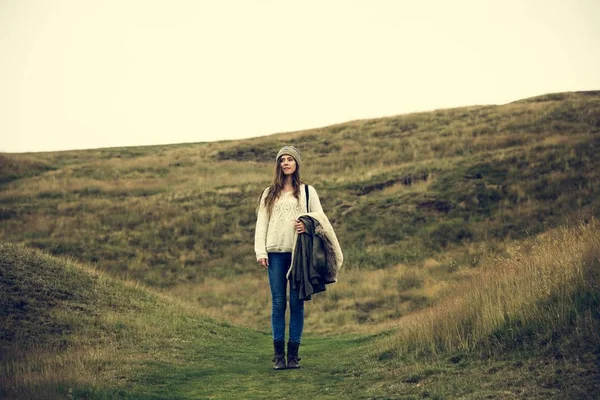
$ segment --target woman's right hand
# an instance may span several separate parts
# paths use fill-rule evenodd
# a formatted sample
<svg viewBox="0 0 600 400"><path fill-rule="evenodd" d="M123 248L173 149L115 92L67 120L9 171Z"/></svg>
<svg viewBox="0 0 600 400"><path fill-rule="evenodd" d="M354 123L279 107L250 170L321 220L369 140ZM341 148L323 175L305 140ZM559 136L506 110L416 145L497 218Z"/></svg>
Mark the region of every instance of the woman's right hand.
<svg viewBox="0 0 600 400"><path fill-rule="evenodd" d="M266 258L262 258L258 260L259 265L263 266L266 270L268 267L268 259Z"/></svg>

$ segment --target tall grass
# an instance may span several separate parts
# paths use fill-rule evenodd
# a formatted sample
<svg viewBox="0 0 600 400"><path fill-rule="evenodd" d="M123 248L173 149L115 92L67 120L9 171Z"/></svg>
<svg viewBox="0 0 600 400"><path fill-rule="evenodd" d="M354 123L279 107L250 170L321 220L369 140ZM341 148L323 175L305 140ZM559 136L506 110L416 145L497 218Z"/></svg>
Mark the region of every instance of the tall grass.
<svg viewBox="0 0 600 400"><path fill-rule="evenodd" d="M42 346L40 349L32 348L21 354L13 351L10 357L3 360L0 369L0 395L6 395L10 398L29 399L44 399L71 398L73 387L83 387L94 388L102 385L109 379L118 376L124 377L131 373L131 368L126 361L124 356L114 348L107 348L91 347L58 351L50 351Z"/></svg>
<svg viewBox="0 0 600 400"><path fill-rule="evenodd" d="M399 321L399 328L396 334L383 340L380 349L402 355L418 355L463 352L487 354L516 349L547 350L562 356L572 350L578 350L577 354L583 354L582 350L599 349L600 342L600 222L593 220L573 228L561 228L539 236L511 249L509 257L490 258L483 262L482 274L459 286L457 292L462 294L447 298L435 307L409 316Z"/></svg>

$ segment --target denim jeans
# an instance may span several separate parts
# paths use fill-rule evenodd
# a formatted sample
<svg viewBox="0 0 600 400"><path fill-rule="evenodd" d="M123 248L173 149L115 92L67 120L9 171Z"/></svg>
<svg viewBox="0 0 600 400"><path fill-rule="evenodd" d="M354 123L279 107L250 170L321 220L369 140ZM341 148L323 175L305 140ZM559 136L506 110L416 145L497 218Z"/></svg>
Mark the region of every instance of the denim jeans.
<svg viewBox="0 0 600 400"><path fill-rule="evenodd" d="M285 341L285 323L286 301L286 294L289 283L286 277L287 272L291 264L291 253L268 253L268 258L269 264L268 268L269 280L272 298L272 307L271 322L273 338L274 341ZM290 310L289 341L297 343L300 343L303 329L304 319L304 301L299 299L299 294L298 290L290 290Z"/></svg>

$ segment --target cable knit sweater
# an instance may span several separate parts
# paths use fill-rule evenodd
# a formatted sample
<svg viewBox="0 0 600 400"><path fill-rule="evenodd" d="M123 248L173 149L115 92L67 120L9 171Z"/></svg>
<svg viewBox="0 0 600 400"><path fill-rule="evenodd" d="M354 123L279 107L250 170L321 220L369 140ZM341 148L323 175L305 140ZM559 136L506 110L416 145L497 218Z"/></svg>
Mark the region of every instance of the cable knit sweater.
<svg viewBox="0 0 600 400"><path fill-rule="evenodd" d="M300 215L306 213L306 202L304 184L300 186L300 200L295 198L292 191L288 192L282 192L280 196L273 205L272 211L270 216L264 204L264 200L269 190L264 190L260 202L255 232L255 251L257 260L268 257L268 252L292 252L295 242L295 231L294 227L295 221ZM322 207L317 192L313 187L309 185L309 206L310 212L323 212Z"/></svg>

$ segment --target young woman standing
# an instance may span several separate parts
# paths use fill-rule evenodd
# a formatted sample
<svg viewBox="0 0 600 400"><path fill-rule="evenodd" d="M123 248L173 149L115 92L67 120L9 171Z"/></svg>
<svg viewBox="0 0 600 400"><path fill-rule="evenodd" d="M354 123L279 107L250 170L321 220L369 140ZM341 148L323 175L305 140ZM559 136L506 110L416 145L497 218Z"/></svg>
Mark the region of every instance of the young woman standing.
<svg viewBox="0 0 600 400"><path fill-rule="evenodd" d="M274 348L274 369L299 368L298 350L300 345L304 321L304 301L299 299L299 291L290 289L290 315L287 366L285 360L285 327L286 297L288 282L286 275L290 268L295 232L299 234L306 232L303 223L298 221L298 216L307 212L305 186L300 179L300 168L301 160L299 151L294 146L285 146L277 153L274 182L263 191L258 208L255 236L255 249L257 262L268 271L272 300L271 324ZM308 208L312 212L323 212L316 190L308 186L309 200Z"/></svg>

